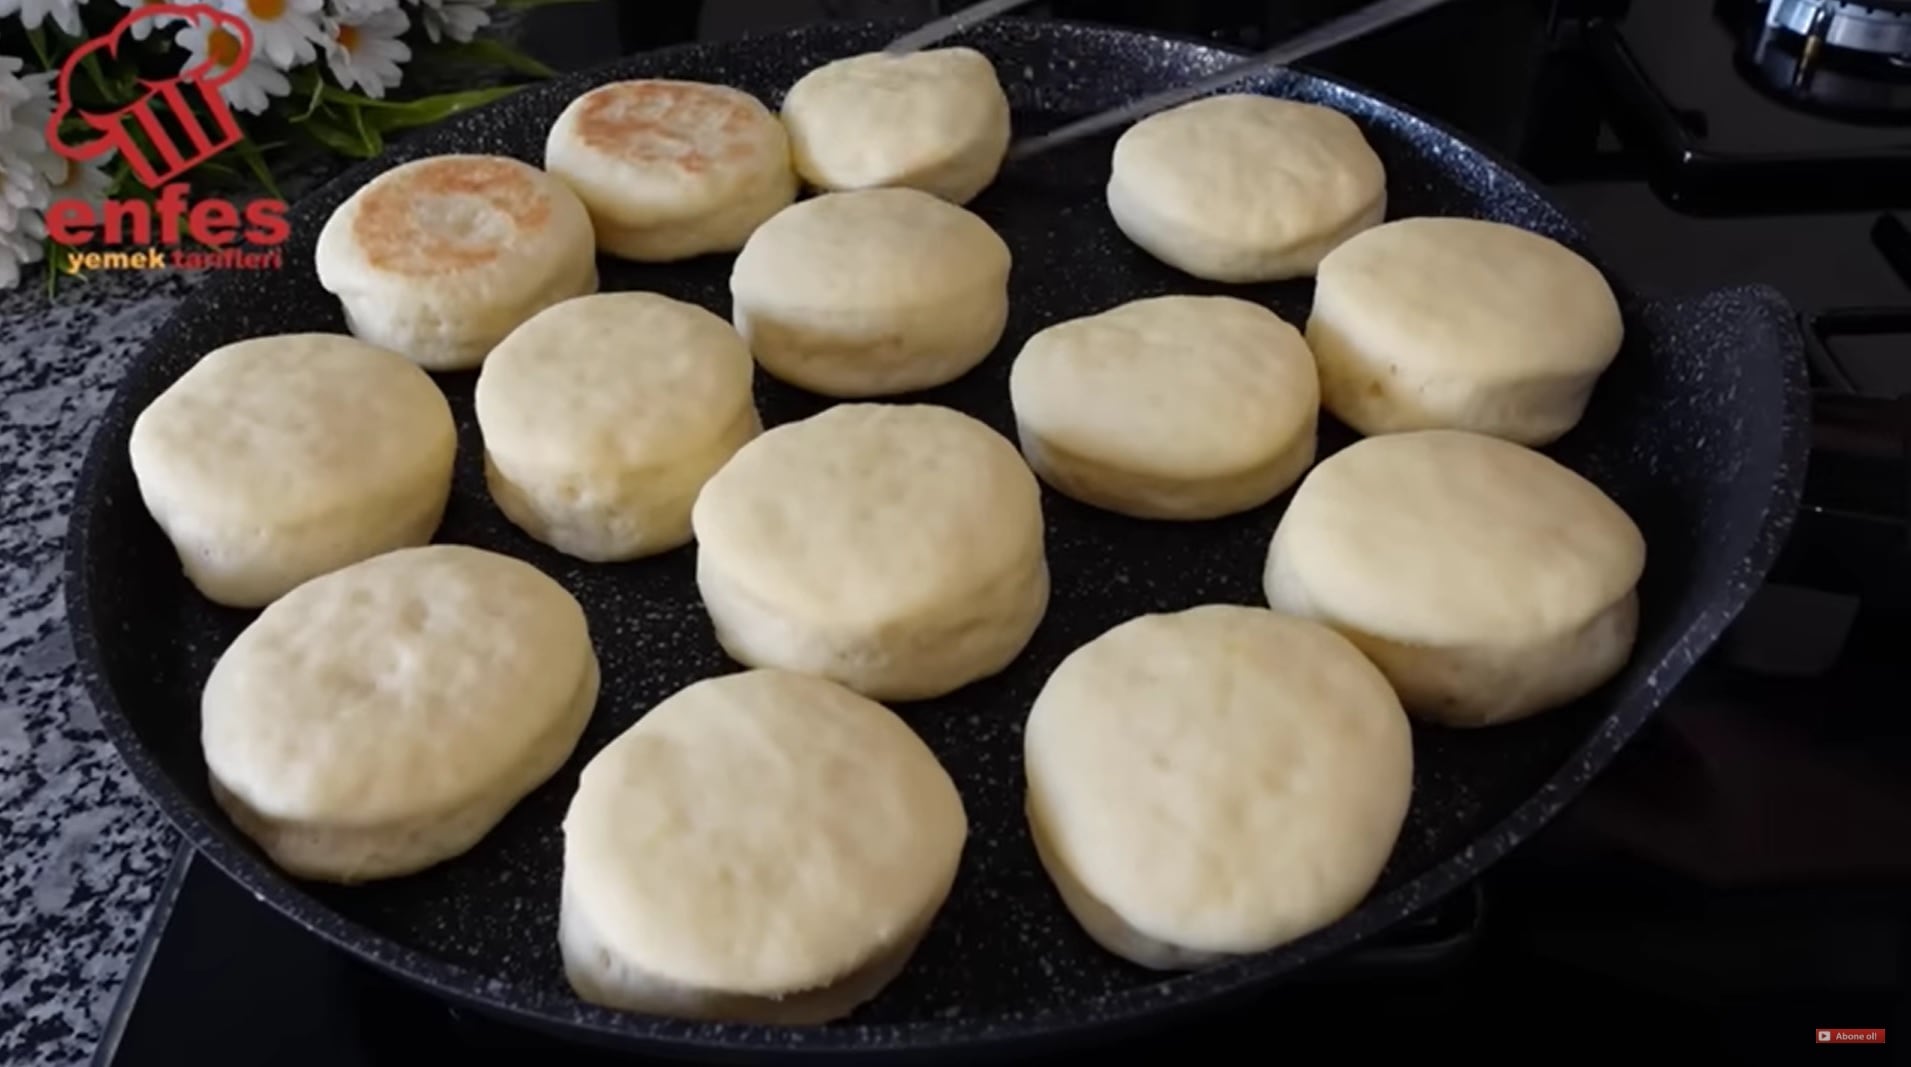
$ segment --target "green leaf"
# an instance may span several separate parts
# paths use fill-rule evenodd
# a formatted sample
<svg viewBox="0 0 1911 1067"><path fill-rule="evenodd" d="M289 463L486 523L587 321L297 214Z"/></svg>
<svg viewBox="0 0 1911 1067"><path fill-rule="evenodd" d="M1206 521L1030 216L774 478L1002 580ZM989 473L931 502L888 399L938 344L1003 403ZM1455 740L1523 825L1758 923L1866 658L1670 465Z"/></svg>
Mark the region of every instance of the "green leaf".
<svg viewBox="0 0 1911 1067"><path fill-rule="evenodd" d="M315 75L312 79L309 98L303 111L291 117L290 122L296 124L308 121L320 107L323 99L323 94L326 88L322 80Z"/></svg>
<svg viewBox="0 0 1911 1067"><path fill-rule="evenodd" d="M520 86L501 86L442 94L403 101L379 100L327 86L323 93L324 101L354 115L362 115L371 129L381 132L414 128L433 124L465 111L487 104L516 92Z"/></svg>
<svg viewBox="0 0 1911 1067"><path fill-rule="evenodd" d="M130 99L139 82L141 71L137 61L132 59L123 59L109 64L106 69L110 72L110 84L109 89L115 102Z"/></svg>
<svg viewBox="0 0 1911 1067"><path fill-rule="evenodd" d="M383 150L383 141L379 131L368 126L365 109L355 107L351 112L354 131L358 136L365 150L365 158L371 158Z"/></svg>
<svg viewBox="0 0 1911 1067"><path fill-rule="evenodd" d="M133 190L128 186L138 184L132 181L130 174L122 169L118 169L112 174L107 194L108 198L116 200L131 199Z"/></svg>
<svg viewBox="0 0 1911 1067"><path fill-rule="evenodd" d="M44 27L37 27L26 31L26 35L43 71L52 71L56 69L52 61L45 35Z"/></svg>
<svg viewBox="0 0 1911 1067"><path fill-rule="evenodd" d="M82 24L82 32L78 35L69 34L52 21L47 21L42 28L50 28L54 41L62 46L59 50L63 53L69 51L86 40L89 35Z"/></svg>
<svg viewBox="0 0 1911 1067"><path fill-rule="evenodd" d="M342 128L330 117L316 116L301 128L315 140L333 152L352 158L369 158L377 153L366 151L364 139L351 129Z"/></svg>
<svg viewBox="0 0 1911 1067"><path fill-rule="evenodd" d="M482 37L464 43L447 42L438 47L433 54L457 61L501 67L533 77L548 78L556 76L555 70L516 48L498 39Z"/></svg>
<svg viewBox="0 0 1911 1067"><path fill-rule="evenodd" d="M330 104L338 104L348 108L389 108L405 106L405 102L375 98L330 85L321 83L318 93L323 102Z"/></svg>
<svg viewBox="0 0 1911 1067"><path fill-rule="evenodd" d="M322 91L325 102L351 108L387 112L407 112L433 115L432 121L502 98L518 90L519 86L488 87L403 100L378 99L326 85Z"/></svg>
<svg viewBox="0 0 1911 1067"><path fill-rule="evenodd" d="M155 198L155 193L134 177L128 163L122 158L116 158L110 166L111 184L109 188L108 196L113 199L140 199L150 201Z"/></svg>
<svg viewBox="0 0 1911 1067"><path fill-rule="evenodd" d="M150 201L158 195L134 175L124 155L116 153L107 166L112 179L109 196L115 199L138 199ZM158 156L150 139L138 124L128 124L126 128L139 153L153 159Z"/></svg>
<svg viewBox="0 0 1911 1067"><path fill-rule="evenodd" d="M62 138L70 144L78 142L87 138L89 134L97 134L96 130L79 115L71 112L61 121L60 130Z"/></svg>
<svg viewBox="0 0 1911 1067"><path fill-rule="evenodd" d="M231 167L221 162L215 161L205 161L194 167L191 172L195 177L204 175L208 175L231 182L239 178L239 173Z"/></svg>
<svg viewBox="0 0 1911 1067"><path fill-rule="evenodd" d="M97 57L97 53L87 53L81 61L81 67L86 73L96 90L107 103L118 103Z"/></svg>
<svg viewBox="0 0 1911 1067"><path fill-rule="evenodd" d="M244 137L236 147L240 157L265 191L275 199L285 199L265 161L261 147L249 137Z"/></svg>

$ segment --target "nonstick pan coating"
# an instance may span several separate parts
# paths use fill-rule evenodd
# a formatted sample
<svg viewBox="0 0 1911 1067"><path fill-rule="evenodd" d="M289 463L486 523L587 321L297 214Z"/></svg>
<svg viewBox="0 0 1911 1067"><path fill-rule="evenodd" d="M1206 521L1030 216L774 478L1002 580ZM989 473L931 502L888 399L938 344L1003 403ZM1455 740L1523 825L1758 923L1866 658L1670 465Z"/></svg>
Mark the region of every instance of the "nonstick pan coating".
<svg viewBox="0 0 1911 1067"><path fill-rule="evenodd" d="M1054 593L1047 621L1009 672L942 699L899 709L949 767L972 817L972 837L954 894L905 975L853 1019L812 1030L701 1024L616 1013L581 1004L564 984L555 939L561 817L584 761L663 697L697 678L736 669L720 652L695 594L692 548L628 565L588 566L536 545L502 519L483 489L470 373L439 376L461 426L457 488L439 540L487 546L533 561L585 603L604 668L603 699L573 759L469 854L417 876L351 889L305 885L282 876L230 827L211 801L198 744L197 694L215 659L252 616L215 607L193 593L138 497L125 451L132 418L206 350L238 339L276 332L344 329L339 308L313 278L311 247L325 215L374 173L409 158L454 151L503 153L538 163L547 125L579 91L619 77L672 76L735 84L775 105L790 82L823 60L880 47L895 26L835 23L786 34L656 52L533 89L417 137L298 204L283 272L230 273L201 288L159 333L103 418L82 478L70 535L68 592L76 645L101 716L137 777L206 857L293 919L376 965L457 1000L565 1034L649 1051L726 1058L769 1050L972 1055L1100 1034L1247 991L1378 932L1465 882L1544 822L1594 775L1718 636L1762 578L1795 510L1804 458L1804 368L1792 317L1768 290L1732 290L1681 304L1640 300L1623 290L1629 338L1580 427L1549 452L1606 488L1637 520L1650 544L1637 652L1623 676L1579 704L1524 722L1469 733L1417 726L1415 799L1393 858L1373 896L1351 917L1296 944L1196 974L1166 977L1130 967L1095 947L1068 917L1037 865L1022 822L1021 723L1039 687L1064 654L1132 615L1216 601L1259 604L1262 555L1286 498L1240 518L1188 525L1125 520L1045 494ZM971 206L1005 236L1015 256L1008 334L984 367L920 398L961 408L1013 436L1005 380L1012 355L1035 329L1148 294L1236 292L1304 322L1312 287L1302 282L1232 288L1199 282L1154 262L1119 236L1102 201L1111 137L1042 157L1006 175ZM1214 47L1110 29L1006 18L962 38L994 59L1025 131L1205 74L1237 57ZM1521 176L1430 123L1332 81L1284 73L1251 88L1335 106L1359 120L1390 170L1391 215L1456 214L1507 220L1584 248L1578 232ZM650 288L728 314L728 256L665 267L603 262L605 288ZM768 424L806 417L827 404L763 377L758 396ZM1351 439L1329 422L1324 450Z"/></svg>

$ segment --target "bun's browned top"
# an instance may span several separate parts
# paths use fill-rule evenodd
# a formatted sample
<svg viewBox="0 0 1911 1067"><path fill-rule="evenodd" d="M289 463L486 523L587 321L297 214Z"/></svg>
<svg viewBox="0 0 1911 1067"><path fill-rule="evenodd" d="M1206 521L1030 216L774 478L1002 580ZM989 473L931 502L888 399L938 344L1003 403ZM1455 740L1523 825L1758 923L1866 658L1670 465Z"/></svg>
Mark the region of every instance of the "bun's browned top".
<svg viewBox="0 0 1911 1067"><path fill-rule="evenodd" d="M449 274L481 267L500 258L512 244L547 227L552 211L551 196L536 169L511 159L463 156L426 160L391 173L387 181L366 187L352 231L369 265L381 270L415 276Z"/></svg>
<svg viewBox="0 0 1911 1067"><path fill-rule="evenodd" d="M689 175L700 175L722 166L746 163L759 149L762 138L751 134L767 115L748 95L726 87L670 80L644 80L618 83L595 89L581 100L576 129L581 143L606 155L648 168L675 168Z"/></svg>

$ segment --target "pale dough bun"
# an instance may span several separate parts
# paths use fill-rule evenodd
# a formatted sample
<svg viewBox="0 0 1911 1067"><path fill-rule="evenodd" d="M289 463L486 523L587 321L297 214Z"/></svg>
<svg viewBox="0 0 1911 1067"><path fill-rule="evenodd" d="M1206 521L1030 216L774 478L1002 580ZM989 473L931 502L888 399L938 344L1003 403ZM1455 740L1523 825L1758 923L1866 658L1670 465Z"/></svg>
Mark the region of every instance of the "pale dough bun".
<svg viewBox="0 0 1911 1067"><path fill-rule="evenodd" d="M476 386L475 410L484 441L487 482L493 499L509 519L537 540L592 563L628 560L681 546L691 539L690 509L704 482L762 428L751 392L755 366L746 345L725 320L700 307L651 293L619 292L583 296L552 306L515 330L486 358Z"/></svg>
<svg viewBox="0 0 1911 1067"><path fill-rule="evenodd" d="M500 156L445 155L408 162L384 172L355 192L329 217L318 238L315 259L320 285L339 297L351 333L403 354L431 371L475 368L498 341L530 316L559 301L596 290L598 284L592 227L582 202L560 182L528 164Z"/></svg>
<svg viewBox="0 0 1911 1067"><path fill-rule="evenodd" d="M260 607L307 580L389 550L427 543L440 524L451 489L457 434L450 407L425 372L395 353L337 334L288 334L244 340L209 352L140 413L130 434L129 456L143 503L174 546L187 579L208 599L232 607Z"/></svg>
<svg viewBox="0 0 1911 1067"><path fill-rule="evenodd" d="M795 200L798 189L785 128L775 115L751 94L725 86L667 79L615 82L583 93L566 107L548 133L544 165L576 193L589 211L600 250L627 260L662 262L739 249L755 227Z"/></svg>
<svg viewBox="0 0 1911 1067"><path fill-rule="evenodd" d="M879 993L903 968L950 892L967 836L967 819L956 787L927 746L890 710L821 678L760 669L695 682L657 705L588 763L566 817L559 940L568 979L581 998L615 1008L676 1017L776 1024L817 1024L841 1017Z"/></svg>
<svg viewBox="0 0 1911 1067"><path fill-rule="evenodd" d="M1319 363L1324 406L1346 424L1366 435L1428 429L1469 430L1537 447L1555 440L1580 421L1600 374L1613 362L1623 339L1622 317L1612 290L1597 268L1561 244L1515 226L1473 219L1428 217L1399 220L1368 231L1344 244L1321 263L1306 335Z"/></svg>
<svg viewBox="0 0 1911 1067"><path fill-rule="evenodd" d="M1046 612L1049 584L1039 486L1012 444L981 422L951 409L927 405L849 404L768 431L745 447L706 484L693 509L699 588L719 640L731 657L747 666L786 668L826 677L878 700L927 700L999 672L1022 651Z"/></svg>
<svg viewBox="0 0 1911 1067"><path fill-rule="evenodd" d="M1643 571L1646 547L1641 533L1626 513L1590 482L1542 454L1492 437L1457 431L1425 431L1364 439L1322 462L1302 481L1273 537L1265 568L1265 593L1274 610L1322 621L1348 637L1385 672L1411 713L1450 726L1481 726L1519 719L1573 700L1608 680L1628 660L1638 627L1636 585Z"/></svg>
<svg viewBox="0 0 1911 1067"><path fill-rule="evenodd" d="M276 864L295 876L346 884L417 872L471 849L522 798L550 777L571 753L596 702L600 677L584 613L567 591L527 563L474 548L439 544L389 553L311 581L268 607L220 656L202 696L202 742L215 800Z"/></svg>
<svg viewBox="0 0 1911 1067"><path fill-rule="evenodd" d="M1353 120L1330 108L1251 94L1229 94L1202 99L1143 119L1117 139L1106 195L1111 214L1128 239L1158 259L1196 277L1231 283L1270 281L1310 275L1331 248L1384 219L1387 197L1385 168Z"/></svg>
<svg viewBox="0 0 1911 1067"><path fill-rule="evenodd" d="M1011 367L1010 392L1024 454L1037 474L1060 492L1086 503L1137 518L1190 520L1218 517L1260 506L1296 482L1314 459L1319 398L1314 361L1299 331L1259 305L1228 297L1164 296L1137 300L1103 312L1048 327L1030 338Z"/></svg>
<svg viewBox="0 0 1911 1067"><path fill-rule="evenodd" d="M994 180L1008 148L1011 131L1010 105L989 59L971 48L949 46L897 56L879 52L842 58L812 70L791 87L782 104L782 120L789 131L796 170L808 184L829 192L895 186L916 188L957 204L967 203Z"/></svg>
<svg viewBox="0 0 1911 1067"><path fill-rule="evenodd" d="M1248 606L1211 605L1130 619L1079 648L1057 667L1035 701L1025 728L1026 812L1038 856L1072 914L1101 946L1135 963L1160 970L1196 968L1276 947L1328 925L1352 911L1373 887L1393 849L1409 806L1414 768L1410 723L1384 677L1354 646L1325 627Z"/></svg>
<svg viewBox="0 0 1911 1067"><path fill-rule="evenodd" d="M1007 318L1011 251L980 217L928 194L910 189L877 189L821 195L790 207L756 230L738 257L731 278L734 322L767 372L791 384L822 395L845 398L873 397L921 390L956 379L980 363L1000 340Z"/></svg>

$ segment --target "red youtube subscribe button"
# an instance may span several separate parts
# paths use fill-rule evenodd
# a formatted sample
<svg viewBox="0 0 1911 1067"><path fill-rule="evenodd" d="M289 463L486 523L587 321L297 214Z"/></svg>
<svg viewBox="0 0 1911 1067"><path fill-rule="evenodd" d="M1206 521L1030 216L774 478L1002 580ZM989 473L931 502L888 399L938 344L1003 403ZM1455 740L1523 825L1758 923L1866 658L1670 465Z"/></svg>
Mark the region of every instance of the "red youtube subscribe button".
<svg viewBox="0 0 1911 1067"><path fill-rule="evenodd" d="M1816 1044L1884 1044L1886 1039L1886 1029L1856 1029L1820 1028L1816 1031Z"/></svg>

